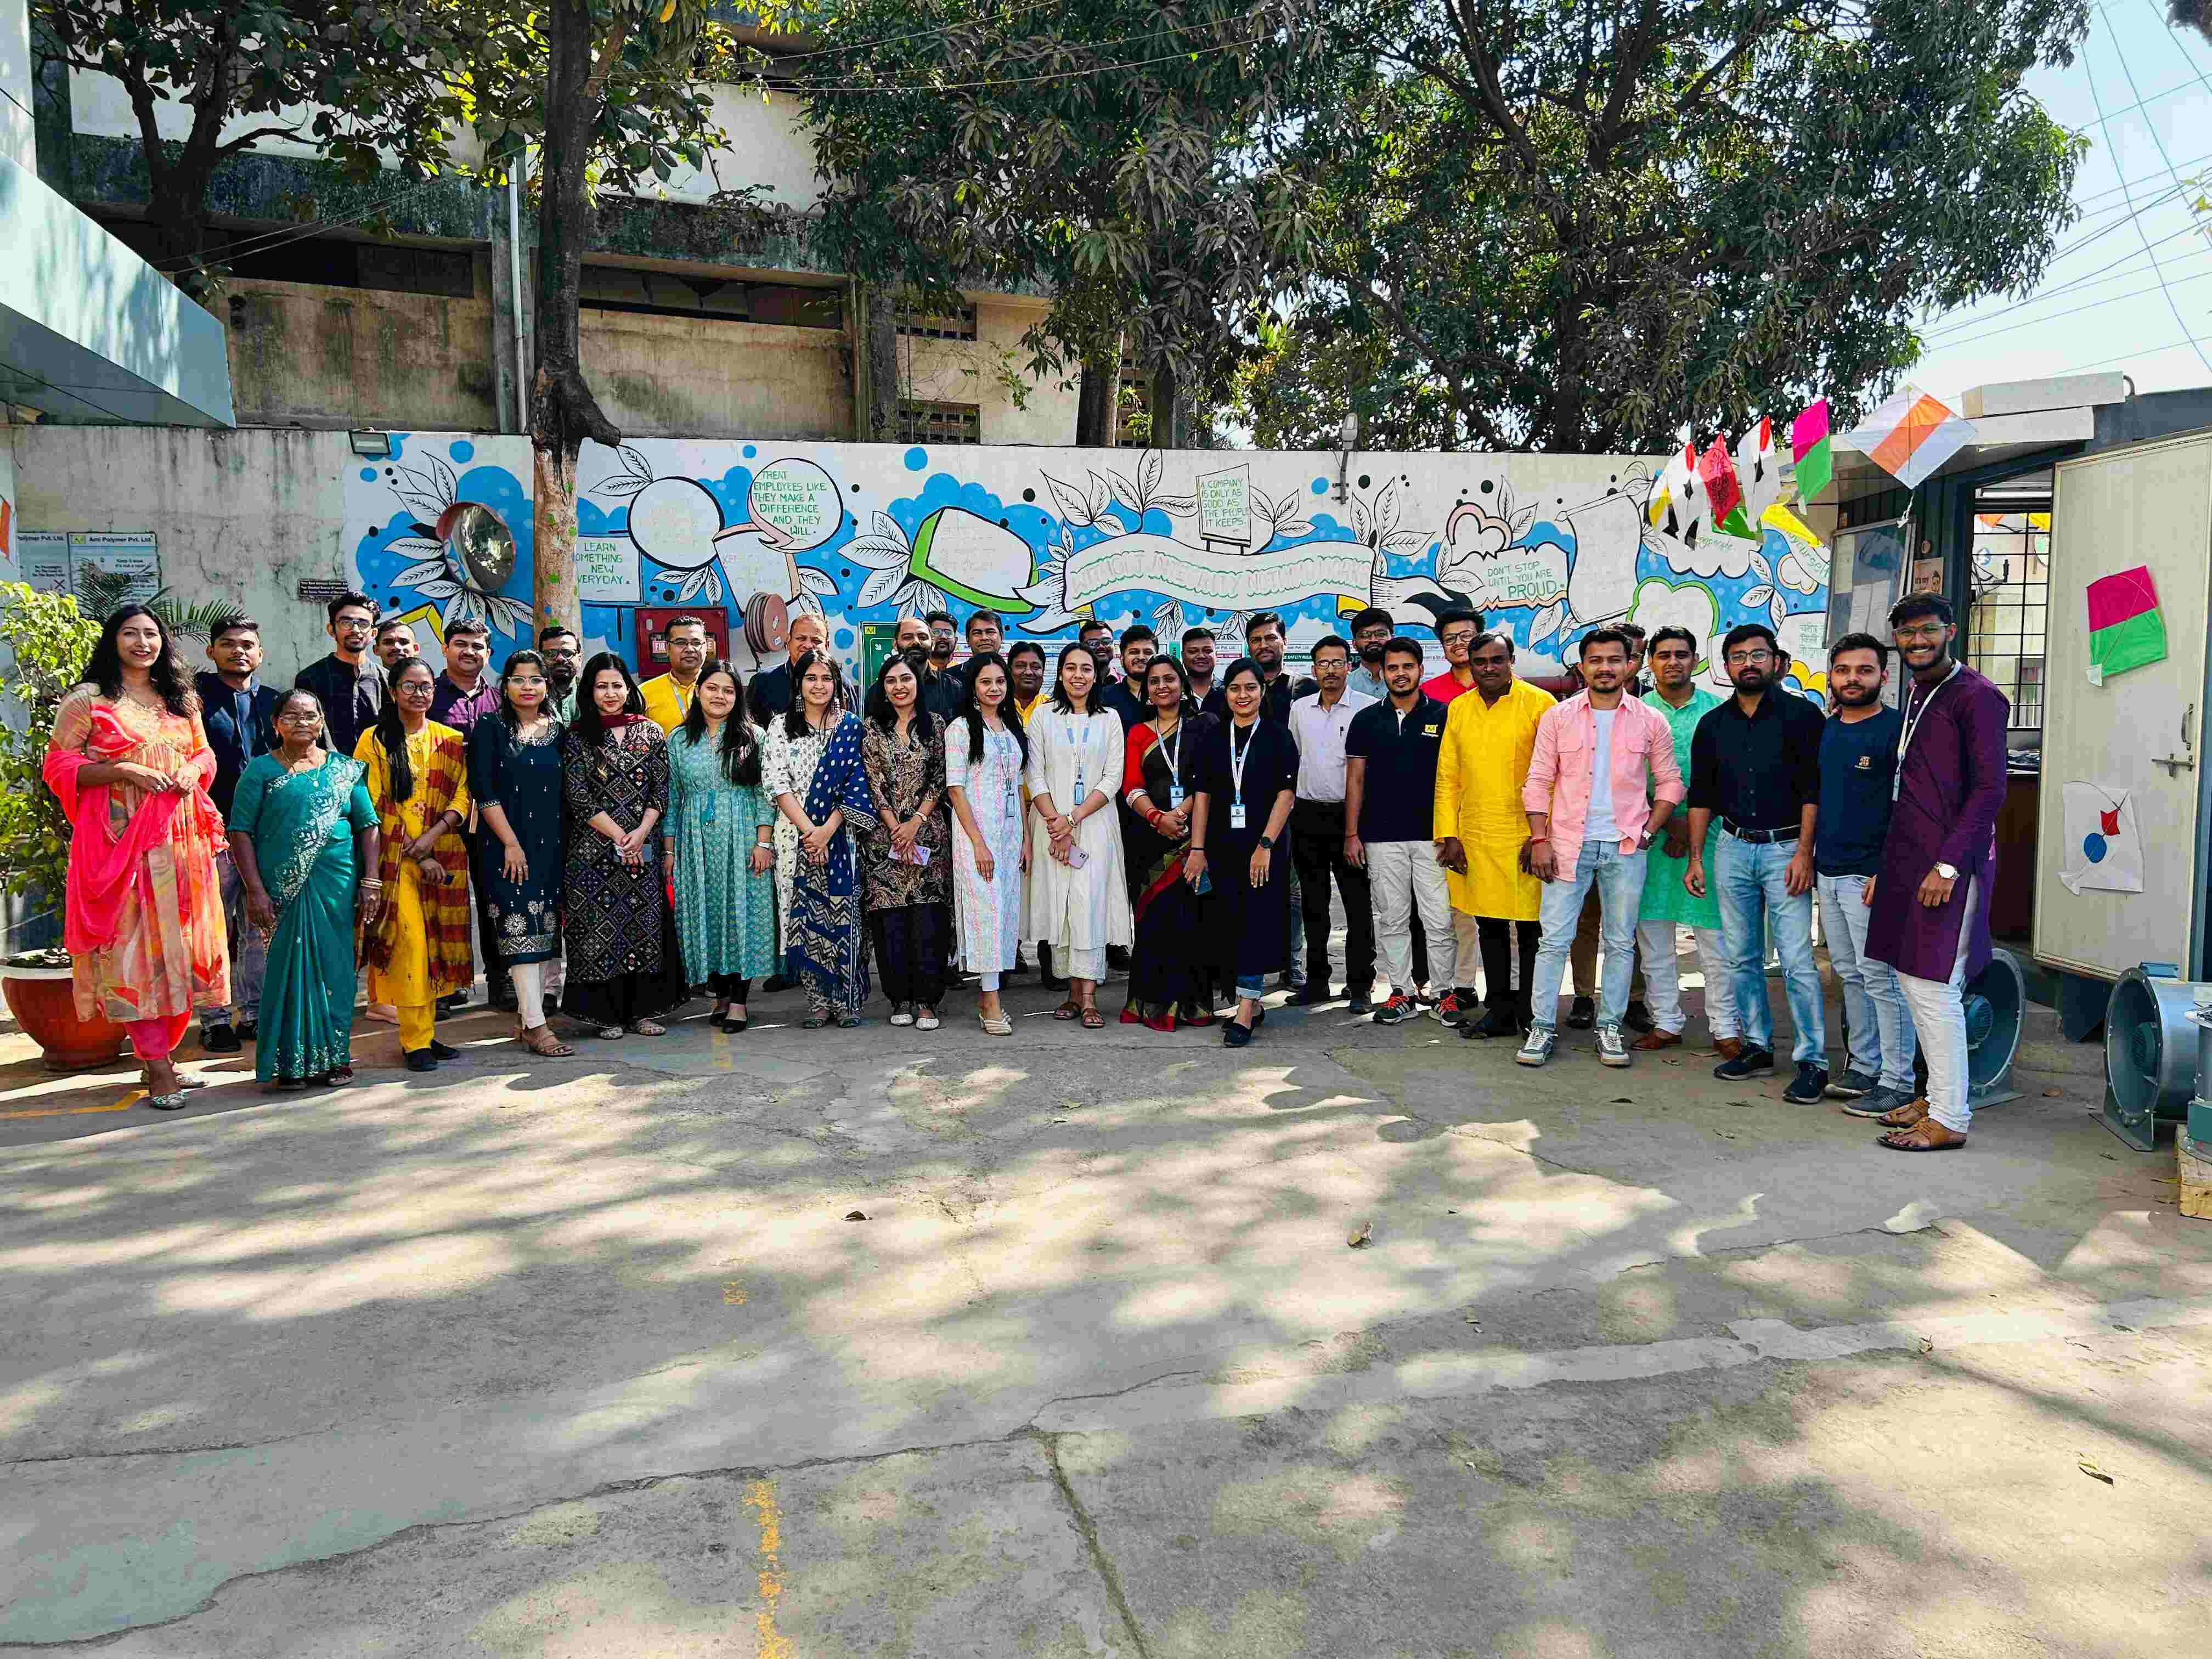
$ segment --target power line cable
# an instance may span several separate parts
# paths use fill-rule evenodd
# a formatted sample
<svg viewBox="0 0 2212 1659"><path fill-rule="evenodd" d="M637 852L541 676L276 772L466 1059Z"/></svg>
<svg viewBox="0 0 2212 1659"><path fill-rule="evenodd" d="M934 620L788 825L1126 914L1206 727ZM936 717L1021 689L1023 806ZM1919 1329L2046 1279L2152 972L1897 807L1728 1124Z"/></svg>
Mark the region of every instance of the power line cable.
<svg viewBox="0 0 2212 1659"><path fill-rule="evenodd" d="M2197 341L2169 290L2166 296L2175 319L2189 337L2188 341L2208 371L2212 371L2212 356L2208 356L2203 345ZM2112 143L2109 122L2104 115L2100 93L2097 89L2094 73L2088 71L2085 53L2084 58L2085 76L2099 112L2099 118L2108 148ZM2135 222L2139 235L2143 240L2146 252L2150 252L2153 269L2158 273L2160 288L2165 288L2166 279L2148 235L2138 217ZM2132 89L2135 86L2131 72L2127 66L2124 52L2120 52L2123 70ZM2116 30L2112 32L2116 52L2119 52ZM2162 156L2166 154L2162 141L2158 142ZM2108 15L2106 19L2109 32L2112 27Z"/></svg>
<svg viewBox="0 0 2212 1659"><path fill-rule="evenodd" d="M2025 328L2044 325L2106 306L2160 291L2160 284L2153 284L2045 315L2025 319L1994 329L1936 341L1923 343L1937 349L1948 349ZM2212 277L2212 269L2173 280L2169 286L2178 288Z"/></svg>
<svg viewBox="0 0 2212 1659"><path fill-rule="evenodd" d="M2118 268L2145 258L2144 252L2139 249L2094 270L2004 307L1977 316L1965 317L1944 327L1932 330L1930 339L1963 329L1974 329L1996 319L2112 278L2113 275L2132 276L2140 274L2140 270L2121 271ZM2194 228L2186 226L2152 244L2158 247L2193 234Z"/></svg>

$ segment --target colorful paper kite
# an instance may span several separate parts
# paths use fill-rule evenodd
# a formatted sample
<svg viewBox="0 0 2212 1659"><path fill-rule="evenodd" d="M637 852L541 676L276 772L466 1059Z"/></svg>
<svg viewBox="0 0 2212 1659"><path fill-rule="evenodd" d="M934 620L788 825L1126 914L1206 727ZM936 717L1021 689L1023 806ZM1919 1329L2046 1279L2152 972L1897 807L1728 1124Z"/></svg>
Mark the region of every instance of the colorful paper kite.
<svg viewBox="0 0 2212 1659"><path fill-rule="evenodd" d="M2087 599L2090 640L2089 679L2093 684L2101 685L2107 677L2162 660L2168 655L2166 635L2152 574L2147 567L2140 567L2099 578L2087 585Z"/></svg>
<svg viewBox="0 0 2212 1659"><path fill-rule="evenodd" d="M1931 396L1908 384L1871 413L1865 422L1846 435L1846 441L1909 489L1914 489L1978 435L1973 424Z"/></svg>
<svg viewBox="0 0 2212 1659"><path fill-rule="evenodd" d="M1717 436L1698 461L1698 473L1707 491L1707 519L1717 531L1756 540L1742 512L1743 495L1724 436Z"/></svg>
<svg viewBox="0 0 2212 1659"><path fill-rule="evenodd" d="M1822 398L1796 416L1790 433L1799 501L1808 503L1825 489L1832 477L1830 409L1828 400Z"/></svg>

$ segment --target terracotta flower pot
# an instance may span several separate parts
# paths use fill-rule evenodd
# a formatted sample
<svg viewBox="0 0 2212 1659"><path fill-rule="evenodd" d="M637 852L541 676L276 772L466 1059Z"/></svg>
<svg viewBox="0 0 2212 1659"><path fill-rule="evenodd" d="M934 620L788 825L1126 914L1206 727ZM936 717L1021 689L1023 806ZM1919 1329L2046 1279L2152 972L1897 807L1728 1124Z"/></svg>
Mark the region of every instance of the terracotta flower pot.
<svg viewBox="0 0 2212 1659"><path fill-rule="evenodd" d="M74 1006L70 969L0 966L0 989L22 1030L42 1047L46 1068L60 1073L110 1065L117 1059L128 1035L121 1025L97 1015L88 1021L79 1018Z"/></svg>

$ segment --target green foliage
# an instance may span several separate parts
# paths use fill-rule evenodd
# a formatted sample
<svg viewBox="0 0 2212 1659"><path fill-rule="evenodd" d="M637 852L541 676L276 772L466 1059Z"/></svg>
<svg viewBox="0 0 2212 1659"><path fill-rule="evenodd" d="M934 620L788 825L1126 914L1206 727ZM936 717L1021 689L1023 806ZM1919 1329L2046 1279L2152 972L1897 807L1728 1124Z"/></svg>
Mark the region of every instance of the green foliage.
<svg viewBox="0 0 2212 1659"><path fill-rule="evenodd" d="M188 604L172 596L169 588L162 587L145 602L172 636L210 639L227 623L247 613L234 601L218 599ZM126 600L135 579L126 574L92 570L78 577L76 595L81 610L96 623L103 623L108 616Z"/></svg>
<svg viewBox="0 0 2212 1659"><path fill-rule="evenodd" d="M72 595L40 592L21 583L0 583L0 649L9 655L6 690L26 711L23 726L0 726L0 890L13 896L36 891L57 901L64 888L71 830L58 800L43 781L42 769L58 704L79 681L99 635L99 624L82 611Z"/></svg>
<svg viewBox="0 0 2212 1659"><path fill-rule="evenodd" d="M1456 447L1651 453L1683 425L1710 429L1829 395L1842 422L1919 356L1917 319L1984 297L2031 289L2073 212L2070 185L2084 147L2020 88L2031 66L2068 60L2087 22L2086 0L1649 0L1632 7L1582 0L1345 0L1331 12L1337 87L1302 127L1291 160L1320 177L1317 273L1237 379L1238 415L1267 443L1323 446L1349 410L1382 441Z"/></svg>

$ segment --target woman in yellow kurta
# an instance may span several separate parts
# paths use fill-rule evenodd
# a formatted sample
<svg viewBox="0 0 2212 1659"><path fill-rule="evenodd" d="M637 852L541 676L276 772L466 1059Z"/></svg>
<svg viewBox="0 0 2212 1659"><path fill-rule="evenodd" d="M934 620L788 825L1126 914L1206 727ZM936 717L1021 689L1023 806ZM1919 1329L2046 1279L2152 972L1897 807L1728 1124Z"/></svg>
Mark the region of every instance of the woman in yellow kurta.
<svg viewBox="0 0 2212 1659"><path fill-rule="evenodd" d="M1504 1036L1526 1028L1542 885L1524 866L1529 823L1522 800L1538 722L1555 701L1548 693L1514 677L1512 641L1500 632L1479 635L1469 652L1474 686L1451 702L1438 762L1432 832L1447 867L1462 978L1480 951L1487 1013L1462 1025L1467 1035ZM1511 990L1512 927L1522 922L1521 991ZM1472 992L1462 987L1462 1000L1471 1000Z"/></svg>
<svg viewBox="0 0 2212 1659"><path fill-rule="evenodd" d="M458 731L428 719L437 677L422 659L408 656L389 670L387 697L375 726L362 735L353 757L367 767L366 785L380 817L381 915L364 924L361 953L368 969L369 1000L397 1007L404 1061L410 1070L430 1071L459 1052L434 1038L437 998L472 984L474 970L471 948L466 850L457 831L470 814L464 743Z"/></svg>

